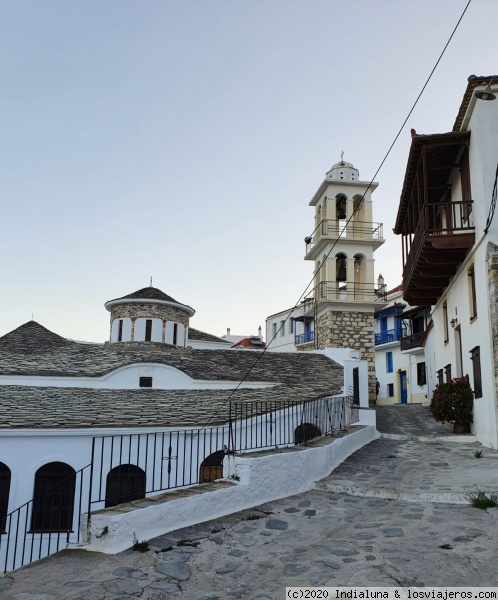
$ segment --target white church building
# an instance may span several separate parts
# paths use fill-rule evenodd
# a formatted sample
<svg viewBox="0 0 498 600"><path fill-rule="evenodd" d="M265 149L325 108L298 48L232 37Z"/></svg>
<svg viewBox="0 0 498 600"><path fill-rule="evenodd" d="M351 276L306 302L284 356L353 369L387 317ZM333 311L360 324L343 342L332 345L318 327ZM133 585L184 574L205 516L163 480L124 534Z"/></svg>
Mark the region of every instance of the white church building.
<svg viewBox="0 0 498 600"><path fill-rule="evenodd" d="M0 337L0 572L12 570L72 544L90 543L91 549L115 551L131 546L133 531L146 539L174 529L307 489L312 483L309 477L319 477L375 436L374 418L367 408L366 362L350 360L344 368L324 353L264 353L254 368L254 351L219 349L224 341L194 329L194 339L212 347L192 347L189 324L193 308L150 286L104 304L110 313L110 339L104 344L69 341L32 320ZM257 479L276 471L270 455L252 472L247 458L243 471L234 478L244 453L305 444L317 436L336 432L354 423L364 426L326 460L311 452L285 454L285 460L298 460L298 455L308 457L300 466L301 478L280 477L264 484ZM173 491L221 480L225 482L200 509L184 500L163 504L150 500ZM353 386L353 369L360 373L355 405L343 392ZM124 503L130 508L119 514L115 507Z"/></svg>

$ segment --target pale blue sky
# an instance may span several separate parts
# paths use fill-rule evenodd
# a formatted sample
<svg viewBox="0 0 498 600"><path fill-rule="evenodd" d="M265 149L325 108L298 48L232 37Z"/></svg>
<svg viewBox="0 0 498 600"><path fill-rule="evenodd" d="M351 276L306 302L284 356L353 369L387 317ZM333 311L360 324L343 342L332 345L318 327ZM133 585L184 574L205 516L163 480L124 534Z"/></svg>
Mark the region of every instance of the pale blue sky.
<svg viewBox="0 0 498 600"><path fill-rule="evenodd" d="M108 337L109 316L103 303L148 285L151 274L155 286L198 311L190 324L211 333L255 333L268 315L293 305L311 279L313 266L304 260L304 237L313 230L313 209L307 204L340 152L360 170L361 179L371 179L465 6L467 0L327 0L212 0L175 2L167 0L0 0L0 290L0 336L32 318L63 336L102 342ZM469 75L498 73L495 33L498 16L497 0L473 0L449 49L393 153L378 176L379 187L374 194L374 220L383 221L387 242L376 254L376 275L381 271L389 287L399 285L401 272L401 240L391 234L410 143L410 126L422 134L451 130Z"/></svg>

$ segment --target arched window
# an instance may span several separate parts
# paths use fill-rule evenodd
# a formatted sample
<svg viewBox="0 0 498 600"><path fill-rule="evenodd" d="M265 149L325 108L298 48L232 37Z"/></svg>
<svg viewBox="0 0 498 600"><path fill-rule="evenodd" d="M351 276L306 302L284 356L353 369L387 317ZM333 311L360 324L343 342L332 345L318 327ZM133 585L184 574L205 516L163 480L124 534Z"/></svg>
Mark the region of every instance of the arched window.
<svg viewBox="0 0 498 600"><path fill-rule="evenodd" d="M294 434L295 442L294 440L295 445L303 444L310 440L322 435L320 429L314 425L310 423L303 423L295 428Z"/></svg>
<svg viewBox="0 0 498 600"><path fill-rule="evenodd" d="M0 533L5 532L6 524L6 518L8 511L8 504L10 487L11 475L11 471L5 464L0 462Z"/></svg>
<svg viewBox="0 0 498 600"><path fill-rule="evenodd" d="M73 468L63 462L51 462L37 470L35 477L33 507L31 526L31 532L49 532L72 531L76 474Z"/></svg>
<svg viewBox="0 0 498 600"><path fill-rule="evenodd" d="M225 453L222 449L211 454L201 463L199 477L199 483L216 480L223 477L223 462Z"/></svg>
<svg viewBox="0 0 498 600"><path fill-rule="evenodd" d="M128 464L122 464L112 469L107 475L105 507L111 507L119 504L141 499L145 498L146 482L146 475L144 471L136 465Z"/></svg>
<svg viewBox="0 0 498 600"><path fill-rule="evenodd" d="M339 194L336 198L336 218L339 219L346 219L346 203L347 199L345 195L341 194Z"/></svg>
<svg viewBox="0 0 498 600"><path fill-rule="evenodd" d="M338 254L336 257L336 282L343 282L347 281L347 257L343 254Z"/></svg>
<svg viewBox="0 0 498 600"><path fill-rule="evenodd" d="M362 212L362 209L364 205L364 203L362 203L362 196L360 195L355 195L353 198L353 217L355 218L359 218Z"/></svg>

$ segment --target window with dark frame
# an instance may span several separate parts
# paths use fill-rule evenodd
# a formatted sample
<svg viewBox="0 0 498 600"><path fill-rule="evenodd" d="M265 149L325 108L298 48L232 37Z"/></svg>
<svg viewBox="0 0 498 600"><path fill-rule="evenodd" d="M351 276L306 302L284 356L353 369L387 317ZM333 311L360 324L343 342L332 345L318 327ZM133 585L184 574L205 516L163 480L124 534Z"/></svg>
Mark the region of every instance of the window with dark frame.
<svg viewBox="0 0 498 600"><path fill-rule="evenodd" d="M4 463L0 462L0 533L4 533L6 528L6 519L8 512L8 507L10 487L11 477L11 472L9 468Z"/></svg>
<svg viewBox="0 0 498 600"><path fill-rule="evenodd" d="M145 328L145 341L151 341L152 333L152 319L146 319Z"/></svg>
<svg viewBox="0 0 498 600"><path fill-rule="evenodd" d="M123 320L121 319L119 320L118 331L118 342L120 342L122 341L123 329Z"/></svg>
<svg viewBox="0 0 498 600"><path fill-rule="evenodd" d="M53 462L43 466L36 472L35 479L32 515L31 522L31 532L52 532L71 531L73 527L73 516L76 474L73 468L62 462Z"/></svg>
<svg viewBox="0 0 498 600"><path fill-rule="evenodd" d="M388 373L392 373L393 371L393 353L391 352L387 352L386 355L386 372Z"/></svg>
<svg viewBox="0 0 498 600"><path fill-rule="evenodd" d="M478 398L482 397L482 379L481 375L480 352L480 347L474 347L470 352L473 365L473 373L474 393L474 397Z"/></svg>
<svg viewBox="0 0 498 600"><path fill-rule="evenodd" d="M444 369L445 375L446 383L449 383L451 380L452 379L451 374L451 364L447 364Z"/></svg>
<svg viewBox="0 0 498 600"><path fill-rule="evenodd" d="M444 302L443 307L443 318L444 338L444 343L447 343L449 339L448 320L448 315L447 304L448 303Z"/></svg>
<svg viewBox="0 0 498 600"><path fill-rule="evenodd" d="M472 210L471 186L470 179L469 155L468 148L466 148L461 158L459 166L461 179L462 201L462 218L464 223L468 220Z"/></svg>
<svg viewBox="0 0 498 600"><path fill-rule="evenodd" d="M139 380L139 387L144 388L152 388L153 377L140 377Z"/></svg>
<svg viewBox="0 0 498 600"><path fill-rule="evenodd" d="M388 383L390 384L387 384L388 397L394 397L394 384L392 383Z"/></svg>
<svg viewBox="0 0 498 600"><path fill-rule="evenodd" d="M420 387L426 384L426 367L425 362L419 362L421 363L417 363L417 383Z"/></svg>
<svg viewBox="0 0 498 600"><path fill-rule="evenodd" d="M178 330L178 325L179 324L175 323L173 325L173 345L177 346Z"/></svg>
<svg viewBox="0 0 498 600"><path fill-rule="evenodd" d="M469 282L469 290L470 312L470 319L472 320L477 317L477 302L476 297L475 276L474 265L468 270Z"/></svg>
<svg viewBox="0 0 498 600"><path fill-rule="evenodd" d="M438 385L439 384L443 384L444 382L444 373L443 369L439 369L437 372Z"/></svg>

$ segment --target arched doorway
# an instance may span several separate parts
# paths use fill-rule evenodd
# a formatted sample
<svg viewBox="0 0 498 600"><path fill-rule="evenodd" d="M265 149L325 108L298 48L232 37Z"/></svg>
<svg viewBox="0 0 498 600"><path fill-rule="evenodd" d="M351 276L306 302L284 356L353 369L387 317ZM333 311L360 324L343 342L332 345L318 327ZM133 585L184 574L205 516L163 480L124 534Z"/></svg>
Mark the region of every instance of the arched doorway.
<svg viewBox="0 0 498 600"><path fill-rule="evenodd" d="M295 445L303 444L313 439L322 435L320 429L314 425L310 423L303 423L297 427L294 432L294 440Z"/></svg>
<svg viewBox="0 0 498 600"><path fill-rule="evenodd" d="M211 481L222 478L223 476L223 462L225 454L226 453L222 450L212 453L202 461L199 474L199 483Z"/></svg>
<svg viewBox="0 0 498 600"><path fill-rule="evenodd" d="M6 526L6 518L8 511L8 506L10 487L11 475L11 471L5 464L0 462L0 533L5 532Z"/></svg>
<svg viewBox="0 0 498 600"><path fill-rule="evenodd" d="M146 484L146 473L139 467L132 464L123 464L111 469L107 476L106 487L105 508L128 502L145 498Z"/></svg>
<svg viewBox="0 0 498 600"><path fill-rule="evenodd" d="M72 530L76 473L72 467L62 462L53 462L45 465L36 471L35 478L31 527L31 532L59 532Z"/></svg>

